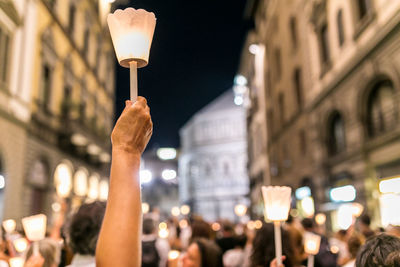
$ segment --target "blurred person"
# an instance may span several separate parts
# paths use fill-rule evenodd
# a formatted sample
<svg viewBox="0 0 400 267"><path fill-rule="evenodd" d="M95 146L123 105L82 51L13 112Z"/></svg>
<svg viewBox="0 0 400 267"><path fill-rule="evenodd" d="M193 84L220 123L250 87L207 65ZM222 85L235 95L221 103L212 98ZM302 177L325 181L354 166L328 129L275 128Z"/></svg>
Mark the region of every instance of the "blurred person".
<svg viewBox="0 0 400 267"><path fill-rule="evenodd" d="M400 239L394 236L386 234L379 234L368 239L366 243L361 247L357 255L355 267L395 267L399 266L399 256L398 254L400 250Z"/></svg>
<svg viewBox="0 0 400 267"><path fill-rule="evenodd" d="M318 235L321 237L320 246L318 254L314 256L314 267L336 267L337 265L337 255L331 252L330 245L326 236L316 233L314 220L310 218L304 218L301 223L305 231L308 232Z"/></svg>
<svg viewBox="0 0 400 267"><path fill-rule="evenodd" d="M135 102L127 100L125 108L117 121L111 134L112 150L112 156L109 193L106 210L98 241L96 252L96 263L98 267L109 267L113 266L130 267L139 267L141 262L141 230L142 224L141 197L139 173L141 156L147 145L152 134L153 125L151 120L150 111L145 98L139 96Z"/></svg>
<svg viewBox="0 0 400 267"><path fill-rule="evenodd" d="M170 251L170 247L168 241L164 239L158 238L157 228L152 218L145 218L143 221L142 251L142 267L165 267L167 263L168 257L168 252Z"/></svg>
<svg viewBox="0 0 400 267"><path fill-rule="evenodd" d="M222 223L222 237L217 239L216 242L221 249L223 254L227 251L234 248L235 244L234 232L234 228L230 222L226 221Z"/></svg>
<svg viewBox="0 0 400 267"><path fill-rule="evenodd" d="M26 253L25 258L28 263L29 261L29 265L33 266L48 267L57 267L59 263L60 257L60 250L59 245L56 241L52 239L47 238L45 239L40 241L36 241L38 246L38 251L40 255L41 256L35 255L33 255L33 245L31 245ZM40 260L42 256L43 260ZM24 265L27 266L27 264Z"/></svg>
<svg viewBox="0 0 400 267"><path fill-rule="evenodd" d="M2 237L0 237L0 267L8 267L8 263L7 263L10 257L7 255L6 250L7 252L7 247L9 247L9 241L8 241Z"/></svg>
<svg viewBox="0 0 400 267"><path fill-rule="evenodd" d="M386 230L386 233L389 234L393 235L400 238L400 226L389 225Z"/></svg>
<svg viewBox="0 0 400 267"><path fill-rule="evenodd" d="M96 201L89 204L83 204L72 217L67 230L67 242L71 249L74 255L73 256L72 261L69 267L95 267L95 254L98 237L105 211L106 206L104 202Z"/></svg>
<svg viewBox="0 0 400 267"><path fill-rule="evenodd" d="M400 267L400 251L395 251L391 253L390 253L387 258L385 262L385 263L387 266L396 267Z"/></svg>
<svg viewBox="0 0 400 267"><path fill-rule="evenodd" d="M363 236L367 239L375 235L375 233L371 228L370 226L371 222L370 216L364 213L359 217L357 221L359 230Z"/></svg>
<svg viewBox="0 0 400 267"><path fill-rule="evenodd" d="M263 223L262 227L256 232L255 237L253 243L253 248L252 253L250 259L250 267L266 267L271 265L276 256L275 253L274 228L274 225L271 223ZM293 250L292 245L288 231L282 228L282 253L285 257L283 263L285 267L291 267L295 266L294 261Z"/></svg>
<svg viewBox="0 0 400 267"><path fill-rule="evenodd" d="M207 239L211 239L212 231L211 227L207 222L202 219L196 219L192 221L191 226L191 234L190 243L191 243L196 239L203 238Z"/></svg>
<svg viewBox="0 0 400 267"><path fill-rule="evenodd" d="M285 224L284 226L287 231L288 231L290 238L293 250L293 262L295 266L300 265L307 257L307 256L304 251L303 239L303 235L296 225L295 218L289 214L288 219Z"/></svg>
<svg viewBox="0 0 400 267"><path fill-rule="evenodd" d="M354 233L353 233L351 237L348 239L347 244L348 250L350 255L350 259L347 263L342 266L344 267L354 267L357 255L358 252L363 243L363 238L360 234Z"/></svg>
<svg viewBox="0 0 400 267"><path fill-rule="evenodd" d="M220 248L212 241L205 238L201 238L199 239L195 239L188 248L186 252L182 258L182 267L223 267L222 260L222 253Z"/></svg>
<svg viewBox="0 0 400 267"><path fill-rule="evenodd" d="M24 266L25 267L43 267L44 261L45 261L43 257L39 254L37 255L32 255L25 261ZM8 264L7 265L8 267Z"/></svg>
<svg viewBox="0 0 400 267"><path fill-rule="evenodd" d="M244 235L235 236L234 239L234 248L226 251L223 255L223 263L225 267L242 267L245 261L245 257L246 255L244 249L247 241L247 237L243 234Z"/></svg>
<svg viewBox="0 0 400 267"><path fill-rule="evenodd" d="M245 230L246 240L247 238L246 244L244 250L244 260L243 267L249 267L251 264L250 260L252 252L253 243L255 236L255 229L250 229L246 226Z"/></svg>
<svg viewBox="0 0 400 267"><path fill-rule="evenodd" d="M338 265L341 266L348 262L351 258L351 256L348 250L347 241L348 237L347 231L343 229L341 229L334 234L334 236L329 239L329 243L332 249L333 248L334 248L338 251L337 254L338 255L337 262Z"/></svg>

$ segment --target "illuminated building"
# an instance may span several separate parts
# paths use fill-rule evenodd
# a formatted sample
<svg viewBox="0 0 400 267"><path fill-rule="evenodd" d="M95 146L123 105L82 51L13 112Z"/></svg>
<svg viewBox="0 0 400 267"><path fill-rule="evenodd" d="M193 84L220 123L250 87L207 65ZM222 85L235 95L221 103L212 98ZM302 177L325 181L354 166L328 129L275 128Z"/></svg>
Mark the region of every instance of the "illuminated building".
<svg viewBox="0 0 400 267"><path fill-rule="evenodd" d="M390 220L383 214L394 214L387 211L397 207L387 204L396 202L400 192L382 193L377 188L383 178L398 177L400 173L400 159L398 138L400 137L398 96L400 88L399 62L400 46L399 16L400 2L393 0L384 2L371 0L345 1L328 0L266 1L252 1L251 16L255 22L255 29L249 33L247 47L243 48L242 64L238 72L249 80L249 126L260 107L257 103L265 100L265 105L260 112L265 114L266 122L261 128L267 130L265 145L268 157L260 176L266 184L289 185L295 190L301 187L309 187L317 211L322 211L333 218L337 216L339 207L349 199L361 203L372 217L375 225L387 224ZM254 70L249 62L254 61L254 56L249 50L249 45L254 42L265 46L265 83L262 94L256 94L253 82ZM336 196L341 195L349 185L354 186L342 200L336 202L329 193L336 189ZM249 129L250 143L255 141L258 135ZM338 227L337 223L329 219L333 227Z"/></svg>
<svg viewBox="0 0 400 267"><path fill-rule="evenodd" d="M0 212L4 218L16 218L40 212L50 215L55 209L52 204L56 199L56 189L59 194L67 194L75 206L88 199L105 197L105 184L108 180L110 156L110 133L112 128L114 112L114 65L115 59L110 37L104 21L100 16L106 10L101 10L98 1L91 0L79 1L74 0L66 1L45 0L35 1L24 1L3 1L0 5L0 66L2 78L0 84L0 97L3 103L0 108L0 172L4 179L4 188L1 195L4 212ZM59 185L57 189L55 177Z"/></svg>
<svg viewBox="0 0 400 267"><path fill-rule="evenodd" d="M208 221L213 221L221 218L233 220L237 219L234 212L236 203L248 204L248 179L246 167L247 157L245 108L235 104L233 90L228 90L193 116L180 131L181 145L181 151L179 159L179 191L181 203L190 205L193 213L201 215Z"/></svg>

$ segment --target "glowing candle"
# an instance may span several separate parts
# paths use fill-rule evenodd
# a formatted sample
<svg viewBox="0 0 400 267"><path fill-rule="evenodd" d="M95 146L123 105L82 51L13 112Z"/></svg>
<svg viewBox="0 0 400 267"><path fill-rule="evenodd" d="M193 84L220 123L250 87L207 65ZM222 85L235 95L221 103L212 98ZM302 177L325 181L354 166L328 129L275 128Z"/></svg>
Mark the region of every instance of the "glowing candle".
<svg viewBox="0 0 400 267"><path fill-rule="evenodd" d="M281 231L280 227L281 221L287 220L290 208L291 196L291 187L267 186L262 186L262 193L264 201L265 213L267 219L274 221L274 230L275 248L277 261L277 265L280 266L282 263L282 250Z"/></svg>
<svg viewBox="0 0 400 267"><path fill-rule="evenodd" d="M107 20L112 40L117 58L120 65L127 68L130 68L131 84L131 100L136 102L137 94L137 69L147 65L156 22L155 14L142 9L127 8L123 10L118 9L113 14L109 14Z"/></svg>

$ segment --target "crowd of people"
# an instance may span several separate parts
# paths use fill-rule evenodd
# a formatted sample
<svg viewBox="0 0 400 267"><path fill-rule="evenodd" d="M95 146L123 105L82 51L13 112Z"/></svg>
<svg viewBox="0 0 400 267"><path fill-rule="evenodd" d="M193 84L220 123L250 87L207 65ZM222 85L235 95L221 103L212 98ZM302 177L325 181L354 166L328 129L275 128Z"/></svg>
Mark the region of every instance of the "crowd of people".
<svg viewBox="0 0 400 267"><path fill-rule="evenodd" d="M72 216L66 219L62 226L54 228L59 232L35 244L39 249L36 253L33 244L24 254L26 267L51 267L64 266L79 267L110 267L114 266L129 267L224 267L269 267L287 267L306 266L309 258L304 249L304 237L308 232L321 237L318 253L314 257L314 266L319 267L355 266L360 267L378 266L383 267L391 267L400 266L400 226L390 226L386 229L372 229L368 214L363 214L347 230L341 230L334 234L327 234L324 227L316 224L314 218L291 217L281 226L282 256L283 265L279 266L275 255L274 224L261 221L256 230L253 224L234 224L228 221L219 221L216 228L201 218L193 215L180 222L175 218L160 222L159 216L145 215L142 220L139 173L140 158L152 134L152 124L149 108L145 99L140 97L135 103L127 101L125 109L117 122L112 134L112 158L109 197L107 203L97 202L82 205ZM0 266L8 266L10 258L15 251L5 235L0 246Z"/></svg>

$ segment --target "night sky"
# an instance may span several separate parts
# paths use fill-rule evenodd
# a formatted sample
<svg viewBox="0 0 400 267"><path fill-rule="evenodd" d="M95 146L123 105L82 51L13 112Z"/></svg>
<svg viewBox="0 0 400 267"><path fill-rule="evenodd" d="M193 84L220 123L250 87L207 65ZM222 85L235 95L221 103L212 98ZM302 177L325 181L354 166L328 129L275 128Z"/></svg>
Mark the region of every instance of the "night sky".
<svg viewBox="0 0 400 267"><path fill-rule="evenodd" d="M179 130L194 114L211 101L232 86L233 79L238 67L239 59L246 32L249 23L244 19L244 12L246 0L207 0L203 1L181 0L135 0L130 6L154 12L157 18L157 22L150 54L149 65L138 70L138 78L139 94L147 98L151 113L154 126L153 135L148 148L171 146L179 147ZM125 99L129 99L129 70L117 66L117 104L116 108L117 116L121 113Z"/></svg>

